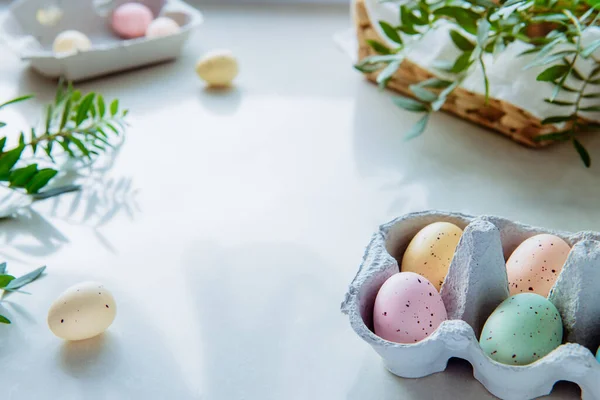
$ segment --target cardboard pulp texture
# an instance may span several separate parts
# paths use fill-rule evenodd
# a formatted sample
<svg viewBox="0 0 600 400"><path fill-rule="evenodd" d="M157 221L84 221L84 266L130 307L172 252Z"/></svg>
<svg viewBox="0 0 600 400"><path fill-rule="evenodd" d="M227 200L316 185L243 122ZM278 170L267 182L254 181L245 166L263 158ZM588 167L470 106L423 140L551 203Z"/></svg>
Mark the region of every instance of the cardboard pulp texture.
<svg viewBox="0 0 600 400"><path fill-rule="evenodd" d="M180 0L151 0L137 1L148 6L156 17L165 16L172 18L180 25L181 29L177 34L149 39L143 37L135 39L123 40L113 33L109 25L111 12L116 7L128 1L114 0L107 3L109 7L99 8L96 1L88 0L60 0L61 18L54 25L42 25L37 18L37 13L49 5L48 0L17 0L0 18L0 35L11 49L24 60L28 60L34 70L45 76L53 78L62 77L71 81L78 81L173 59L179 55L184 44L192 31L202 23L203 17L199 11ZM66 30L79 30L90 38L93 47L89 50L65 55L55 55L52 50L52 44L57 35Z"/></svg>
<svg viewBox="0 0 600 400"><path fill-rule="evenodd" d="M342 312L348 315L353 330L380 355L389 371L401 377L416 378L443 371L449 359L455 357L467 360L473 367L474 377L484 385L489 392L502 399L513 400L530 399L549 394L557 380L572 381L581 387L583 400L600 399L600 364L593 355L600 344L600 286L600 234L592 232L569 233L528 226L501 218L488 216L475 217L456 213L428 211L406 215L381 226L369 244L358 272L352 282L341 306ZM526 239L539 233L550 233L562 238L573 247L564 266L548 297L561 313L564 327L564 343L542 359L525 366L514 366L498 363L488 357L479 346L478 338L485 321L497 306L509 296L505 259ZM464 230L440 293L449 316L430 337L413 344L401 344L387 341L373 334L373 307L375 298L381 285L393 274L400 271L399 263L406 248L416 233L425 226L439 220L456 224Z"/></svg>

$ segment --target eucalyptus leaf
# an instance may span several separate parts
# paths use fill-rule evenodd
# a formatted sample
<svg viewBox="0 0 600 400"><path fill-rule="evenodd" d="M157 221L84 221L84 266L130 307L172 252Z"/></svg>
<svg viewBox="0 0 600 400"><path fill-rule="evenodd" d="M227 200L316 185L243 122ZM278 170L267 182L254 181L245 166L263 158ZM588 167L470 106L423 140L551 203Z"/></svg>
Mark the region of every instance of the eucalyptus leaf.
<svg viewBox="0 0 600 400"><path fill-rule="evenodd" d="M573 119L573 115L567 115L565 116L555 116L546 118L541 121L542 125L559 123L569 121Z"/></svg>
<svg viewBox="0 0 600 400"><path fill-rule="evenodd" d="M566 141L570 139L572 134L572 131L568 130L566 131L561 131L548 134L545 134L534 137L534 141L538 142L550 140L551 141Z"/></svg>
<svg viewBox="0 0 600 400"><path fill-rule="evenodd" d="M414 125L406 132L404 136L404 140L409 140L413 139L422 134L426 126L429 119L430 114L428 113L427 113Z"/></svg>
<svg viewBox="0 0 600 400"><path fill-rule="evenodd" d="M471 66L472 62L470 58L471 58L472 53L470 52L465 52L458 57L449 72L456 73L458 73L462 72L466 70Z"/></svg>
<svg viewBox="0 0 600 400"><path fill-rule="evenodd" d="M2 315L0 315L0 323L9 324L11 324L11 321L6 317Z"/></svg>
<svg viewBox="0 0 600 400"><path fill-rule="evenodd" d="M473 44L470 40L466 38L459 32L455 30L451 30L450 32L450 36L453 42L456 46L456 47L464 52L465 51L471 51L475 48L475 44Z"/></svg>
<svg viewBox="0 0 600 400"><path fill-rule="evenodd" d="M48 183L48 182L59 172L55 170L50 168L46 168L38 171L38 173L27 183L26 188L28 194L36 193Z"/></svg>
<svg viewBox="0 0 600 400"><path fill-rule="evenodd" d="M383 55L392 54L391 50L387 47L379 42L374 40L367 39L366 42L374 50L378 53ZM115 116L118 109L118 101L116 100L112 102L110 107L111 111L111 115Z"/></svg>
<svg viewBox="0 0 600 400"><path fill-rule="evenodd" d="M4 287L4 290L13 291L17 290L34 281L40 277L45 270L47 266L43 266L20 277L10 281L10 283Z"/></svg>
<svg viewBox="0 0 600 400"><path fill-rule="evenodd" d="M420 86L416 85L412 85L409 87L412 93L421 101L429 103L434 101L438 99L438 95L427 90Z"/></svg>
<svg viewBox="0 0 600 400"><path fill-rule="evenodd" d="M397 60L392 62L385 68L381 71L377 77L376 82L378 83L379 87L383 89L387 84L387 82L391 79L393 75L399 68L403 60Z"/></svg>
<svg viewBox="0 0 600 400"><path fill-rule="evenodd" d="M427 111L427 107L422 103L413 99L407 97L401 96L397 96L392 98L393 103L399 107L409 111L422 112Z"/></svg>
<svg viewBox="0 0 600 400"><path fill-rule="evenodd" d="M587 58L591 56L594 52L600 48L600 39L598 39L593 42L584 48L581 54L584 58Z"/></svg>

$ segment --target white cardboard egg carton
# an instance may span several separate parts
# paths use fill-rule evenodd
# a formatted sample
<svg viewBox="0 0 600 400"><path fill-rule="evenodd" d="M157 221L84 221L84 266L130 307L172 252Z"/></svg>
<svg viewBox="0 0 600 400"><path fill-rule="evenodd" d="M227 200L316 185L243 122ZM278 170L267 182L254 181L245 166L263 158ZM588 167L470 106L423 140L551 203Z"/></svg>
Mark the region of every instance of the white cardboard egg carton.
<svg viewBox="0 0 600 400"><path fill-rule="evenodd" d="M199 11L180 0L102 0L102 7L97 0L16 0L0 18L0 37L21 59L29 61L32 68L43 75L52 78L62 77L71 81L78 81L173 59L179 55L185 42L192 31L202 23L203 17ZM145 37L127 40L123 40L110 30L109 24L111 11L119 5L129 1L136 1L147 5L152 11L155 17L166 16L175 20L182 28L177 34L149 39ZM55 55L52 50L53 41L59 33L72 29L78 30L86 34L92 41L92 48L87 51L66 55ZM42 25L37 18L37 12L50 6L58 7L64 13L55 25Z"/></svg>
<svg viewBox="0 0 600 400"><path fill-rule="evenodd" d="M455 213L428 211L406 215L381 226L370 242L358 272L350 285L340 309L349 316L352 329L382 357L388 370L401 377L416 378L443 371L449 359L455 357L469 361L473 367L474 377L484 385L489 392L502 399L513 400L530 399L549 394L557 380L572 381L581 387L583 400L600 399L600 364L593 355L600 344L600 234L591 232L569 233L528 226L497 217L476 217ZM548 297L560 312L565 330L563 344L546 356L532 364L524 366L510 366L493 361L481 349L478 342L480 331L489 315L509 294L505 261L515 248L526 239L540 233L551 233L564 239L572 248L564 267ZM427 225L439 221L452 222L464 230L440 293L448 312L448 319L429 337L415 344L400 344L387 341L375 335L372 330L373 308L375 297L384 281L399 270L398 263L410 241L418 231Z"/></svg>

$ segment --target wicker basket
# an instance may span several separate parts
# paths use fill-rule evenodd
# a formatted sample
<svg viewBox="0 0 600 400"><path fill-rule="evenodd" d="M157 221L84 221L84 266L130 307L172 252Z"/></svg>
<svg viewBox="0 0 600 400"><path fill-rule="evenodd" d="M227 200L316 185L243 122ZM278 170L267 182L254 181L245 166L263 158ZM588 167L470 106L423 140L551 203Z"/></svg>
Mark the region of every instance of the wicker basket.
<svg viewBox="0 0 600 400"><path fill-rule="evenodd" d="M459 87L449 95L442 109L467 120L499 132L526 146L533 147L542 147L552 143L551 141L535 141L534 138L540 135L558 132L557 128L552 125L542 125L541 120L524 110L510 103L498 99L490 98L486 106L484 96ZM371 23L363 0L354 0L354 19L356 25L359 49L358 56L359 61L368 56L375 55L375 51L367 44L366 40L376 40L381 42L382 39L373 27ZM408 86L436 76L409 60L404 60L399 69L388 82L388 87L407 96L414 97ZM368 79L375 82L379 71L364 74Z"/></svg>

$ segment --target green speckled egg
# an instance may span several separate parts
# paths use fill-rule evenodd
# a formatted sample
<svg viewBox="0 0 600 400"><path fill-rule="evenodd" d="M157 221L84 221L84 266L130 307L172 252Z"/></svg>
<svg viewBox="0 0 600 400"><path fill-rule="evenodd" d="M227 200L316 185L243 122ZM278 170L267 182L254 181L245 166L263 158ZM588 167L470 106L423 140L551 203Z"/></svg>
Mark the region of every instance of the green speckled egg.
<svg viewBox="0 0 600 400"><path fill-rule="evenodd" d="M489 357L498 362L513 365L527 365L543 357L559 346L562 342L563 332L562 320L558 311L554 305L544 297L533 293L521 293L508 298L499 305L490 316L483 327L480 339L480 346Z"/></svg>

